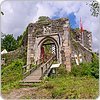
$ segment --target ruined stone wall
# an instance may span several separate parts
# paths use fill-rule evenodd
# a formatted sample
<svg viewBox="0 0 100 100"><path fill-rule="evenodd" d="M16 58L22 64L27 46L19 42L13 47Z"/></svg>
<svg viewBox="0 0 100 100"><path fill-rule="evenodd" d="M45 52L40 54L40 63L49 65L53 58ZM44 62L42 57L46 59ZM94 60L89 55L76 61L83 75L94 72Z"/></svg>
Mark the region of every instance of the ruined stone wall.
<svg viewBox="0 0 100 100"><path fill-rule="evenodd" d="M58 43L59 47L58 45L59 52L58 52L60 59L60 63L66 64L65 65L67 70L70 71L71 71L71 66L72 58L72 54L74 57L74 54L78 55L81 54L82 56L82 60L83 62L87 62L91 61L92 56L92 52L85 47L80 44L82 42L81 40L81 36L80 32L78 32L74 30L73 34L71 32L70 23L69 25L69 20L66 18L62 18L54 20L50 19L51 18L46 18L45 20L44 16L42 20L41 19L39 20L35 23L33 23L29 24L28 29L28 40L27 57L27 64L29 64L33 63L37 60L39 59L40 55L40 45L38 45L41 40L49 36L50 37L54 38ZM72 36L73 35L73 38L77 39L74 42L72 38L71 38ZM52 35L57 34L56 37ZM60 44L59 42L60 39ZM75 33L77 34L74 34Z"/></svg>
<svg viewBox="0 0 100 100"><path fill-rule="evenodd" d="M28 33L27 31L26 37L23 43L23 44L27 45L27 53L25 48L25 50L20 48L19 49L9 53L2 55L2 58L6 58L6 62L10 62L15 59L17 58L21 58L25 57L25 61L27 58L27 65L30 64L35 63L40 57L40 48L42 43L45 39L49 39L46 37L51 37L56 41L54 41L57 46L58 60L59 63L65 64L67 70L70 71L71 71L71 62L73 62L73 58L75 54L77 55L81 54L82 56L82 61L85 62L90 62L92 57L92 51L88 50L87 48L80 44L81 42L81 35L78 34L81 33L76 31L72 34L71 32L70 24L68 19L66 18L62 18L54 20L52 20L49 18L48 18L44 20L39 20L35 23L30 23L27 28ZM72 35L73 35L74 35L73 37L72 39ZM75 33L76 33L75 36L74 33ZM38 43L41 42L40 44ZM77 40L74 40L75 39Z"/></svg>
<svg viewBox="0 0 100 100"><path fill-rule="evenodd" d="M21 47L13 51L9 52L5 54L2 54L1 56L1 60L4 59L5 60L4 65L8 65L13 61L17 59L23 59L23 60L26 65L27 53L27 47Z"/></svg>
<svg viewBox="0 0 100 100"><path fill-rule="evenodd" d="M91 32L87 31L88 30L83 30L83 33L81 33L79 28L75 29L71 29L70 33L72 38L76 40L77 41L79 41L82 45L83 43L84 47L89 48L87 49L92 50L92 36Z"/></svg>
<svg viewBox="0 0 100 100"><path fill-rule="evenodd" d="M73 61L75 65L75 56L74 58L75 55L79 56L80 53L82 56L83 57L79 57L83 59L82 60L83 64L85 62L91 62L92 58L92 51L91 51L78 42L74 40L71 40L71 44L72 54L71 53L72 59L71 57L72 61L73 64Z"/></svg>

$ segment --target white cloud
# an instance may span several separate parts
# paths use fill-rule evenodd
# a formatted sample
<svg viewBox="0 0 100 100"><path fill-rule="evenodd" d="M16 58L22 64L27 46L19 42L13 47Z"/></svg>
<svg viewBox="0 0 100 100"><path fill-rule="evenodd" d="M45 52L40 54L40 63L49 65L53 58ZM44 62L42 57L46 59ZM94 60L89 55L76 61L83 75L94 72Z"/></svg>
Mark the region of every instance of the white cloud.
<svg viewBox="0 0 100 100"><path fill-rule="evenodd" d="M68 15L71 13L74 13L76 17L76 23L79 24L80 16L82 19L84 29L86 29L92 32L93 40L93 47L94 49L98 49L99 43L100 42L99 35L99 18L94 18L91 14L89 5L86 5L86 1L7 1L3 3L1 7L3 12L4 12L4 16L2 16L1 28L2 32L7 33L15 34L13 35L16 37L21 34L22 34L27 25L31 22L35 22L38 18L40 16L47 16L51 17L55 15L56 13L56 12L60 11L59 14L60 17L64 17L65 14Z"/></svg>
<svg viewBox="0 0 100 100"><path fill-rule="evenodd" d="M35 15L35 12L37 12L36 3L38 2L30 1L31 2L25 1L6 1L2 3L1 8L1 9L4 13L3 17L2 15L1 18L1 30L3 33L10 34L14 34L15 38L16 37L21 34L22 34L27 25L30 23Z"/></svg>
<svg viewBox="0 0 100 100"><path fill-rule="evenodd" d="M37 10L35 17L34 16L33 21L37 21L40 15L41 16L46 16L51 17L53 15L53 11L49 9L53 9L51 8L50 7L48 4L40 2L39 4L38 2L37 6L36 4Z"/></svg>

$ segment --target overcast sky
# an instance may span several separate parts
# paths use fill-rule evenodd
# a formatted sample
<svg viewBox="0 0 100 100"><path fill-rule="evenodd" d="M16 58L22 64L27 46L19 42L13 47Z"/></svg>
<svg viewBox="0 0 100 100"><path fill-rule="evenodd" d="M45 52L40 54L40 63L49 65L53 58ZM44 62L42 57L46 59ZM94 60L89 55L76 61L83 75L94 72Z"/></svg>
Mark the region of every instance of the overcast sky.
<svg viewBox="0 0 100 100"><path fill-rule="evenodd" d="M81 17L83 25L83 28L87 30L92 32L93 46L92 46L94 51L98 50L99 48L100 36L99 38L100 30L99 32L100 27L99 22L99 17L94 18L96 17L91 16L90 8L89 5L85 5L88 3L90 3L90 1L56 1L42 1L44 0L38 1L24 1L26 0L21 1L17 0L18 1L12 0L14 1L6 1L2 3L1 8L1 9L4 13L3 17L2 15L1 18L1 31L6 34L13 34L15 38L16 37L22 34L25 29L30 22L35 22L38 18L40 16L48 16L53 19L58 18L64 17L68 17L70 21L70 23L73 28L78 27L79 27L80 17Z"/></svg>

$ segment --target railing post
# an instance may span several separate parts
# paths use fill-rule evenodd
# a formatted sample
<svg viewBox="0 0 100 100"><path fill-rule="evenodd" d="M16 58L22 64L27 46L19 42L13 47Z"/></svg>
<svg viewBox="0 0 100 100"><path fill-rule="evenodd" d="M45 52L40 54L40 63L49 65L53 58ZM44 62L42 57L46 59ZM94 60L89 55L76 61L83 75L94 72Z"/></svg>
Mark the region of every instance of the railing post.
<svg viewBox="0 0 100 100"><path fill-rule="evenodd" d="M24 68L22 68L22 74L24 74Z"/></svg>
<svg viewBox="0 0 100 100"><path fill-rule="evenodd" d="M47 63L46 65L46 71L47 69Z"/></svg>
<svg viewBox="0 0 100 100"><path fill-rule="evenodd" d="M27 71L27 67L25 67L24 70L25 73Z"/></svg>
<svg viewBox="0 0 100 100"><path fill-rule="evenodd" d="M37 62L36 60L36 64L37 66Z"/></svg>
<svg viewBox="0 0 100 100"><path fill-rule="evenodd" d="M41 76L43 76L43 67L41 67Z"/></svg>
<svg viewBox="0 0 100 100"><path fill-rule="evenodd" d="M30 64L30 69L31 69L32 68L32 64ZM30 74L31 74L31 70L30 70Z"/></svg>
<svg viewBox="0 0 100 100"><path fill-rule="evenodd" d="M52 59L49 61L49 67L50 67Z"/></svg>

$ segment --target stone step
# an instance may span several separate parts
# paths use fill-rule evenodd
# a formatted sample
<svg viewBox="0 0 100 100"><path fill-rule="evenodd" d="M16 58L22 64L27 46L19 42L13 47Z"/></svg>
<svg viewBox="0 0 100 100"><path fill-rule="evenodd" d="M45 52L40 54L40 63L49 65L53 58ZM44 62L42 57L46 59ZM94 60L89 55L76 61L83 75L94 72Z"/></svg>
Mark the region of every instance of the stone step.
<svg viewBox="0 0 100 100"><path fill-rule="evenodd" d="M27 87L25 86L32 87L33 85L33 83L22 83L21 81L20 86L24 86Z"/></svg>
<svg viewBox="0 0 100 100"><path fill-rule="evenodd" d="M27 77L23 80L30 80L35 79L36 80L40 79L41 76L35 76L31 77Z"/></svg>
<svg viewBox="0 0 100 100"><path fill-rule="evenodd" d="M21 80L19 85L23 87L33 87L33 84L36 83L40 83L41 81L42 80L39 81L35 80L37 81L32 82L34 81L28 82L22 82Z"/></svg>
<svg viewBox="0 0 100 100"><path fill-rule="evenodd" d="M22 84L33 83L37 83L42 81L41 80L37 80L33 79L35 80L32 79L30 80L23 80L19 82Z"/></svg>

